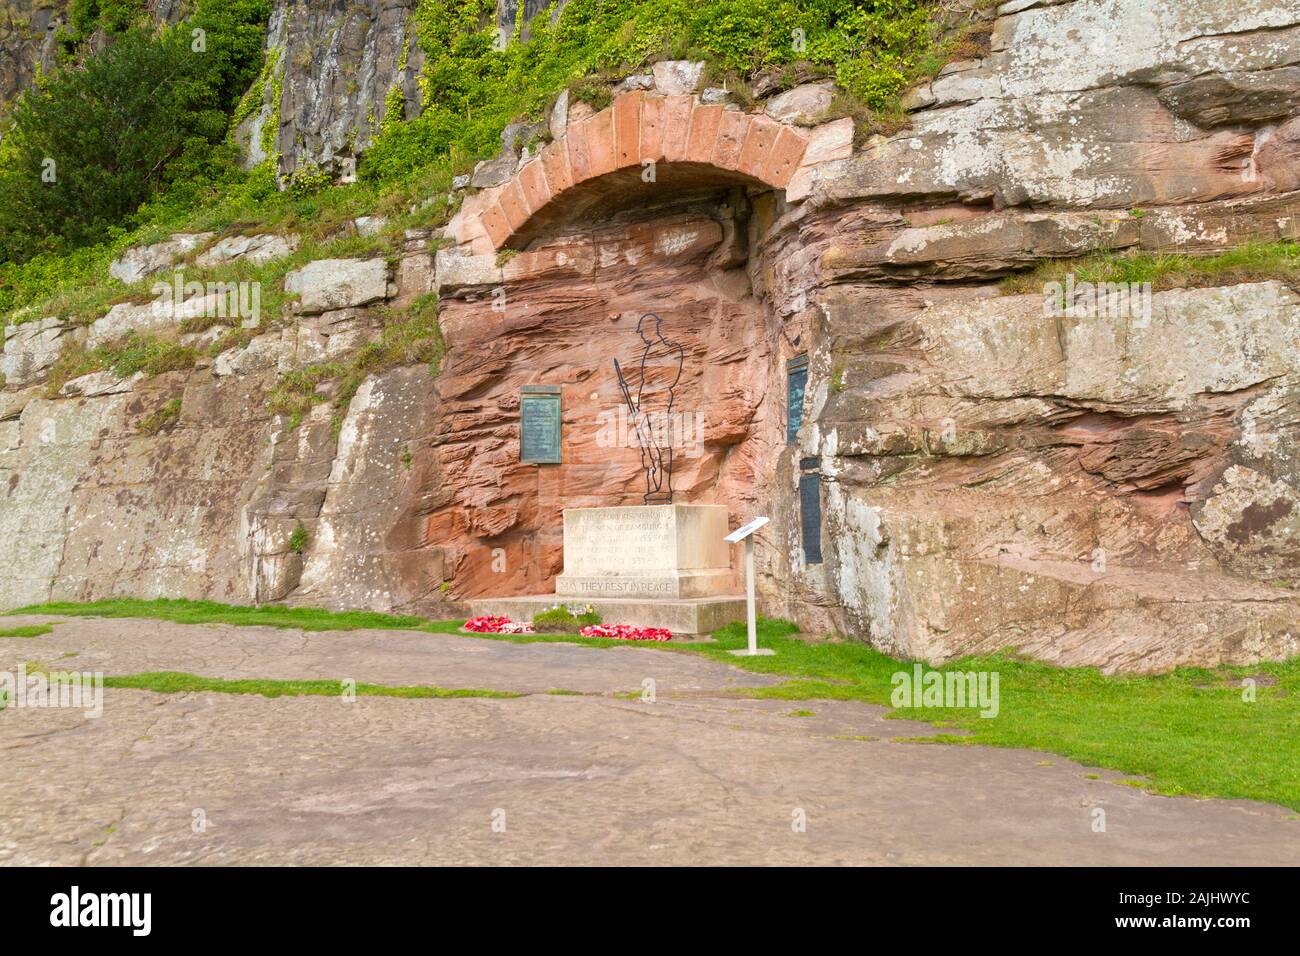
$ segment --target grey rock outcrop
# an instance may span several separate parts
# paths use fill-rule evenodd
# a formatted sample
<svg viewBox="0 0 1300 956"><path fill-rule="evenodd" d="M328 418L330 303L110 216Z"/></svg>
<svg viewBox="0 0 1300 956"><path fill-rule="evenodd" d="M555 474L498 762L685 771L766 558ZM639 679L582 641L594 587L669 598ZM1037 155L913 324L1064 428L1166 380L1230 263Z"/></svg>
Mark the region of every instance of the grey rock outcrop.
<svg viewBox="0 0 1300 956"><path fill-rule="evenodd" d="M400 89L405 119L417 116L423 105L418 80L425 57L415 38L412 17L416 0L360 0L356 2L323 4L294 0L277 0L268 29L268 57L275 65L276 81L264 84L262 105L241 127L237 134L249 166L264 158L260 143L264 125L278 120L271 147L278 158L277 172L283 180L301 169L325 169L339 176L351 169L360 153L372 142L385 115L389 90ZM278 89L279 102L271 102Z"/></svg>
<svg viewBox="0 0 1300 956"><path fill-rule="evenodd" d="M299 237L295 235L262 234L249 236L230 236L220 240L195 257L195 264L201 267L213 267L239 261L257 265L290 255L299 245Z"/></svg>
<svg viewBox="0 0 1300 956"><path fill-rule="evenodd" d="M230 296L207 292L174 303L168 295L143 303L120 303L112 307L106 315L94 321L90 326L87 345L91 348L119 339L132 332L141 333L172 329L190 319L214 317L229 318L233 323L235 314L230 308Z"/></svg>
<svg viewBox="0 0 1300 956"><path fill-rule="evenodd" d="M654 86L658 92L666 96L690 94L697 90L702 77L705 65L703 61L661 61L654 64L653 69Z"/></svg>
<svg viewBox="0 0 1300 956"><path fill-rule="evenodd" d="M71 0L52 3L41 0L9 0L0 16L0 114L4 113L17 96L29 87L38 70L48 71L55 63L57 49L56 36L61 25L66 22Z"/></svg>
<svg viewBox="0 0 1300 956"><path fill-rule="evenodd" d="M1003 206L1128 208L1296 190L1297 144L1289 122L1277 123L1296 110L1274 91L1300 61L1300 28L1294 8L1261 0L1229 5L1210 0L1152 4L1150 0L1074 0L1062 4L1002 5L987 58L952 65L930 85L907 131L878 141L825 177L816 198L829 203L900 195L937 200L954 198Z"/></svg>
<svg viewBox="0 0 1300 956"><path fill-rule="evenodd" d="M314 261L286 276L285 291L299 295L301 310L305 315L368 305L383 300L391 294L386 260L377 258L365 260L331 259Z"/></svg>
<svg viewBox="0 0 1300 956"><path fill-rule="evenodd" d="M182 261L185 257L214 238L212 233L178 233L159 243L129 249L109 266L109 274L128 286L147 277L166 271Z"/></svg>
<svg viewBox="0 0 1300 956"><path fill-rule="evenodd" d="M832 99L832 83L820 83L818 84L803 84L773 97L764 104L764 112L772 118L782 122L809 122L824 114L831 105Z"/></svg>
<svg viewBox="0 0 1300 956"><path fill-rule="evenodd" d="M60 67L58 34L70 21L72 0L7 0L0 14L0 115L4 114L15 99L30 87L38 71L48 74ZM147 0L142 5L156 24L177 23L191 5L181 0ZM90 42L97 47L102 41L102 37L92 37Z"/></svg>
<svg viewBox="0 0 1300 956"><path fill-rule="evenodd" d="M69 341L84 339L85 329L64 323L57 317L48 317L41 320L3 327L3 356L0 360L0 372L8 386L21 386L35 380L56 362L63 348Z"/></svg>

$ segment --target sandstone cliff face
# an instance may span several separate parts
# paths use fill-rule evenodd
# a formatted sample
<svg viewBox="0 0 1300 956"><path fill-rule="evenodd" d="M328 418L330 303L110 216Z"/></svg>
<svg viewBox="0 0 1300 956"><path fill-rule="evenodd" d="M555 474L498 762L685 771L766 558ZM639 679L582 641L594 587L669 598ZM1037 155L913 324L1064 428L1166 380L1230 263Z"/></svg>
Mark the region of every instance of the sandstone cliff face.
<svg viewBox="0 0 1300 956"><path fill-rule="evenodd" d="M1111 667L1152 667L1294 653L1296 610L1291 509L1295 472L1270 455L1265 471L1288 473L1278 483L1255 470L1259 449L1294 443L1296 293L1275 282L1156 294L1151 318L1044 318L1042 296L926 298L837 287L827 298L822 341L832 343L820 367L837 364L843 388L815 387L816 423L802 438L801 455L820 455L825 481L828 560L818 568L777 560L771 584L792 603L822 605L827 623L850 632L868 629L875 642L895 653L935 658L1015 646L1050 660L1095 662ZM787 528L787 554L796 554L794 530Z"/></svg>
<svg viewBox="0 0 1300 956"><path fill-rule="evenodd" d="M779 522L768 562L768 593L791 614L868 638L891 653L936 659L1012 646L1049 660L1138 669L1290 655L1297 645L1293 511L1296 390L1295 291L1275 282L1156 294L1149 321L1103 314L1074 319L1044 314L1044 296L1000 297L985 283L1033 260L1103 249L1206 251L1257 239L1294 238L1297 222L1295 117L1300 101L1270 93L1300 62L1300 12L1286 4L1004 3L985 60L955 66L914 97L914 128L818 171L796 244L821 251L815 273L792 290L816 295L810 425L801 432L797 456L820 459L823 476L826 562L803 567L793 521ZM791 515L796 467L782 460L787 488L772 509Z"/></svg>
<svg viewBox="0 0 1300 956"><path fill-rule="evenodd" d="M705 198L649 219L605 223L587 233L537 245L505 266L498 284L463 286L443 299L442 322L450 350L439 382L440 424L431 458L441 491L426 529L429 543L442 549L461 595L543 592L562 568L561 515L563 508L640 503L645 493L640 446L628 418L613 364L616 358L634 375L642 348L637 326L644 313L659 315L665 337L683 347L685 360L671 419L675 490L681 501L726 502L737 515L750 507L756 468L781 439L779 403L764 400L784 387L774 376L776 332L736 264L743 263L746 203L739 193L729 199ZM556 466L520 463L518 441L519 389L531 383L562 386L564 462ZM647 380L658 388L677 377L674 363L653 357Z"/></svg>
<svg viewBox="0 0 1300 956"><path fill-rule="evenodd" d="M698 90L668 85L691 71L664 69L601 114L552 116L555 143L538 155L503 153L494 186L469 194L441 240L413 236L402 262L323 260L295 274L301 305L278 327L187 372L120 381L99 372L47 399L40 384L66 340L155 320L130 308L86 328L29 323L7 337L0 428L0 607L55 597L183 596L441 612L447 599L546 592L562 567L561 509L641 501L640 450L625 418L612 361L636 362L639 316L653 311L686 354L674 421L677 500L725 503L736 525L759 513L773 517L758 539L763 609L817 631L835 630L895 654L938 660L1011 646L1050 661L1137 670L1283 657L1300 651L1300 458L1300 293L1275 279L1156 292L1147 313L1049 310L1045 294L1004 295L997 280L1042 261L1101 251L1213 252L1254 240L1294 239L1300 207L1300 8L1280 0L1157 2L1150 0L1011 1L998 8L985 57L952 66L911 97L912 127L852 152L841 124L812 131L722 102L705 114ZM364 37L329 39L335 65L284 83L303 97L279 115L284 156L338 156L366 101L392 84L409 8L316 5L298 21L283 4L272 43L320 45L349 16L372 23ZM401 309L432 286L434 246L445 355L436 380L421 366L369 378L338 419L321 404L296 425L263 409L278 375L374 339L386 308ZM554 466L519 462L519 392L526 384L561 387L564 461ZM804 561L799 482L819 474L823 561ZM802 428L786 444L786 362L807 353L810 370ZM285 254L288 240L230 245L203 235L184 255ZM356 99L329 84L342 61L375 64ZM176 397L182 411L154 435L140 425Z"/></svg>
<svg viewBox="0 0 1300 956"><path fill-rule="evenodd" d="M427 364L371 375L341 410L319 404L300 422L269 412L267 395L283 374L353 353L379 337L384 320L378 309L408 302L428 291L431 265L426 236L412 236L408 255L396 270L380 260L331 260L327 275L309 267L289 276L304 292L292 315L270 317L249 341L209 357L204 350L238 321L232 317L201 333L181 333L180 341L201 351L196 368L147 378L141 372L122 380L105 370L68 381L52 399L44 381L64 342L113 338L132 329L174 334L187 309L123 305L86 328L51 319L8 330L4 361L9 384L0 394L0 543L4 551L0 607L51 599L83 600L115 595L172 596L261 603L300 593L319 605L396 608L443 600L437 556L403 557L416 547L397 525L419 492L408 449L427 443L434 381ZM230 243L209 236L197 243L167 242L129 259L163 269L181 255L231 260L278 244L254 241ZM366 282L377 266L379 286ZM280 255L294 243L281 241Z"/></svg>
<svg viewBox="0 0 1300 956"><path fill-rule="evenodd" d="M828 157L781 191L745 188L751 211L744 250L753 338L737 380L749 383L751 403L729 401L726 389L703 393L710 429L728 435L702 485L693 471L683 499L728 503L737 524L758 512L775 518L759 542L767 611L865 639L894 654L939 660L1013 645L1048 660L1135 669L1290 655L1300 639L1294 541L1296 353L1293 290L1274 282L1156 294L1148 322L1119 315L1045 316L1044 295L1001 296L993 281L1042 260L1103 250L1210 251L1296 235L1297 98L1274 95L1300 60L1300 11L1275 4L1173 4L1076 2L1004 4L984 60L955 64L913 98L914 126L849 158ZM533 186L526 161L512 181L478 199L448 231L465 258L444 257L439 274L454 363L475 402L445 411L476 427L442 472L448 503L429 530L472 574L455 582L467 594L545 590L557 568L560 506L632 503L637 461L602 458L597 496L576 482L601 408L610 408L610 356L635 350L630 328L613 321L596 346L565 341L566 324L600 325L592 299L607 297L615 313L691 306L700 277L653 253L626 275L618 254L633 239L590 213L559 223L586 199L560 174L549 190ZM575 463L520 466L508 395L530 382L562 383ZM793 448L781 442L785 360L805 350L812 360L805 423ZM824 561L805 564L800 536L799 477L820 473ZM589 241L610 252L599 268L553 270L554 250ZM627 187L622 201L642 210L641 230L664 229L667 197ZM525 551L525 572L486 573L494 547ZM526 250L503 270L461 283L503 245ZM687 360L701 379L737 347L728 343ZM475 325L505 352L460 346L457 330ZM585 163L596 116L565 149ZM494 286L506 302L503 319L483 309ZM722 282L703 248L694 263ZM537 302L545 318L524 315Z"/></svg>

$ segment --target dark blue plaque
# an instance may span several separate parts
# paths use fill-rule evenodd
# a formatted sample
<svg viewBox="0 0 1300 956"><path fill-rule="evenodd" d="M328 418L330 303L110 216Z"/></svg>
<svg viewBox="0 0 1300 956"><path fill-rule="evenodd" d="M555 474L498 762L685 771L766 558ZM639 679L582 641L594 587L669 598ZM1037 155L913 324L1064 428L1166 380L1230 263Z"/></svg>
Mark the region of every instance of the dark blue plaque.
<svg viewBox="0 0 1300 956"><path fill-rule="evenodd" d="M520 429L520 458L522 462L545 463L561 463L561 391L559 386L525 386L521 388L520 405L521 422Z"/></svg>
<svg viewBox="0 0 1300 956"><path fill-rule="evenodd" d="M804 354L787 362L787 445L796 442L797 433L802 423L805 393L808 375L808 356Z"/></svg>
<svg viewBox="0 0 1300 956"><path fill-rule="evenodd" d="M802 545L805 564L822 564L821 539L821 510L820 497L821 475L817 473L805 473L800 476L799 489Z"/></svg>

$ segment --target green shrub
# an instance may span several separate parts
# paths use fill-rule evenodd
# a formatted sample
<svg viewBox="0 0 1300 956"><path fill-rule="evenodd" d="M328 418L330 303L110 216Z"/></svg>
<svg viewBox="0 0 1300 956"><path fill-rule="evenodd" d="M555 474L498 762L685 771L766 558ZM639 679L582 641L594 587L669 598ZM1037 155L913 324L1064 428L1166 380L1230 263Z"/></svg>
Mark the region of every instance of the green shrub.
<svg viewBox="0 0 1300 956"><path fill-rule="evenodd" d="M232 156L214 157L212 148L225 137L230 111L260 65L262 24L270 13L268 0L201 0L192 19L159 31L132 25L138 12L134 3L80 2L74 12L74 31L103 25L110 32L123 31L105 49L43 79L17 101L12 126L0 146L0 259L20 262L42 253L99 242L110 228L126 224L143 202L169 182L208 181Z"/></svg>
<svg viewBox="0 0 1300 956"><path fill-rule="evenodd" d="M301 522L298 523L289 538L288 545L291 552L301 555L305 550L309 541L309 536L307 530Z"/></svg>
<svg viewBox="0 0 1300 956"><path fill-rule="evenodd" d="M137 26L147 21L148 12L144 0L73 0L69 18L69 28L60 34L59 39L69 53L75 52L76 46L95 32L101 30L110 35L120 33L133 26Z"/></svg>
<svg viewBox="0 0 1300 956"><path fill-rule="evenodd" d="M571 101L585 103L598 111L603 110L611 104L613 99L610 85L604 78L597 76L583 78L569 87Z"/></svg>
<svg viewBox="0 0 1300 956"><path fill-rule="evenodd" d="M580 613L576 614L566 607L557 607L536 614L532 620L534 630L539 633L576 634L584 627L601 624L600 615L590 608Z"/></svg>
<svg viewBox="0 0 1300 956"><path fill-rule="evenodd" d="M314 195L327 188L332 184L333 178L329 171L316 168L307 164L294 170L287 183L287 188L293 197L302 198Z"/></svg>

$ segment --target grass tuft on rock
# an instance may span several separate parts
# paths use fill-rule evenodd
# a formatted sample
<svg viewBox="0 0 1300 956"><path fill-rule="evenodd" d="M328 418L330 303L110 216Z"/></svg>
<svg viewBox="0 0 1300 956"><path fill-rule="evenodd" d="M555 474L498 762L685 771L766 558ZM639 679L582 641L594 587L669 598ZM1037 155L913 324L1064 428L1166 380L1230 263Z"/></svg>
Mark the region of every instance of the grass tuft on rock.
<svg viewBox="0 0 1300 956"><path fill-rule="evenodd" d="M564 607L557 607L537 614L533 617L532 622L535 632L546 634L571 634L578 633L584 627L601 624L601 616L592 609L576 614Z"/></svg>
<svg viewBox="0 0 1300 956"><path fill-rule="evenodd" d="M1077 259L1050 260L1029 272L1008 278L1001 283L1000 290L1007 295L1042 293L1045 284L1062 283L1072 274L1076 283L1151 283L1153 292L1178 288L1202 288L1271 280L1293 283L1300 279L1300 244L1290 241L1245 243L1226 252L1204 255L1165 253L1105 252Z"/></svg>
<svg viewBox="0 0 1300 956"><path fill-rule="evenodd" d="M195 350L167 337L132 331L119 340L88 349L75 341L65 347L50 370L45 385L45 396L52 398L57 396L67 382L95 372L110 371L118 378L126 378L140 372L150 377L173 371L193 369L198 357Z"/></svg>
<svg viewBox="0 0 1300 956"><path fill-rule="evenodd" d="M10 628L0 628L0 638L32 638L51 633L53 629L51 625L45 624L39 624Z"/></svg>

